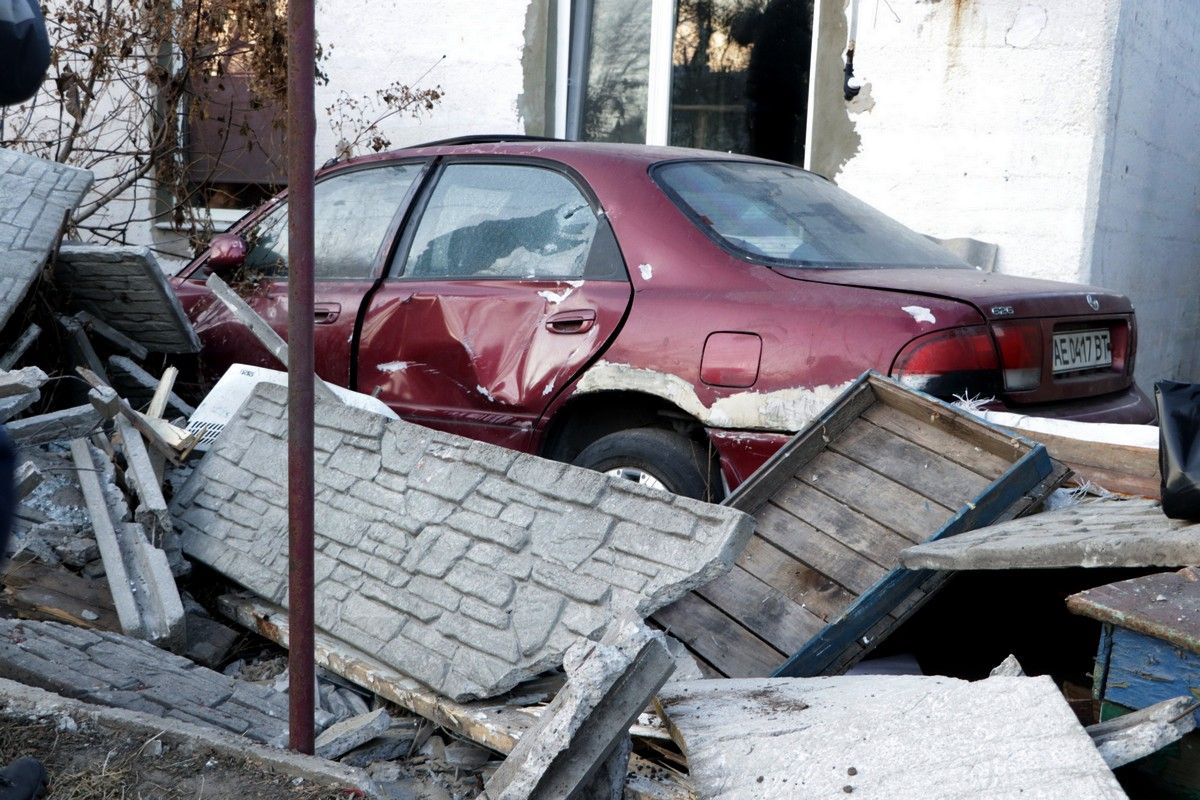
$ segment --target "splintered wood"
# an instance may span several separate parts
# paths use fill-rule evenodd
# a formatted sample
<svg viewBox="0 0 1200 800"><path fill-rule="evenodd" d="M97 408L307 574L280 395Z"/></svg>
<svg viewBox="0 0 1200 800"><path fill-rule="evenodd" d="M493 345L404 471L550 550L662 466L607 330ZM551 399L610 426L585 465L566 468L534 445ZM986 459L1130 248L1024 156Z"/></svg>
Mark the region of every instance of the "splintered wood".
<svg viewBox="0 0 1200 800"><path fill-rule="evenodd" d="M794 438L725 501L757 518L757 531L731 571L655 615L653 619L686 644L711 676L745 677L840 673L861 658L941 585L939 575L907 572L899 569L899 554L912 545L1027 512L1066 476L1038 445L1002 432L958 410L873 375L863 377L821 417Z"/></svg>

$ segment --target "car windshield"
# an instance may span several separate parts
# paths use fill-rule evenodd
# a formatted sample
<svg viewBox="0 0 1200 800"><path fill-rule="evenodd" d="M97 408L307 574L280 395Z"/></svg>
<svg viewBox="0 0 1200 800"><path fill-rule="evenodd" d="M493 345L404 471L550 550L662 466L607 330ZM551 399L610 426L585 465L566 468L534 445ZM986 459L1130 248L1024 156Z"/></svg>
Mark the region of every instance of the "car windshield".
<svg viewBox="0 0 1200 800"><path fill-rule="evenodd" d="M800 268L864 268L949 267L970 268L952 252L865 204L819 176L788 166L732 161L667 162L654 169L654 178L699 227L711 236L746 257L776 266Z"/></svg>

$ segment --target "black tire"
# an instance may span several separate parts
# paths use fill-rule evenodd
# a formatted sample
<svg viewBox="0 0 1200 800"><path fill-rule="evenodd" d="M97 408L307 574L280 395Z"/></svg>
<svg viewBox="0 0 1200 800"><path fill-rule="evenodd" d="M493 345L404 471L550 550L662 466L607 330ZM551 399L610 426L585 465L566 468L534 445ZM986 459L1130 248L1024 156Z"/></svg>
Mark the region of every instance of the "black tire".
<svg viewBox="0 0 1200 800"><path fill-rule="evenodd" d="M724 493L718 469L704 448L699 444L673 431L648 427L619 431L602 437L584 448L572 462L576 465L604 472L622 468L641 471L662 483L670 492L712 502L719 502Z"/></svg>

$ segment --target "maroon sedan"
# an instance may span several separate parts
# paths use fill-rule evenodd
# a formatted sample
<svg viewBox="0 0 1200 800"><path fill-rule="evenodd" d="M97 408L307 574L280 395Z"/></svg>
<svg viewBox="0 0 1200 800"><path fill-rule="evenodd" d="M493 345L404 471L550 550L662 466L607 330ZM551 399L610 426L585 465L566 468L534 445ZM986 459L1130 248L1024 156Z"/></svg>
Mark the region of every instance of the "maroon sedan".
<svg viewBox="0 0 1200 800"><path fill-rule="evenodd" d="M756 159L691 150L541 141L455 141L358 159L321 170L316 183L316 365L323 379L379 397L407 420L504 446L627 476L688 495L715 498L739 483L867 368L940 397L995 398L992 407L1079 420L1144 423L1154 420L1153 407L1132 381L1136 340L1135 316L1128 299L1099 288L983 273L817 176L794 167ZM232 362L279 366L202 285L210 269L236 284L265 319L286 337L287 198L282 196L240 222L173 282L204 344L206 365L217 375Z"/></svg>

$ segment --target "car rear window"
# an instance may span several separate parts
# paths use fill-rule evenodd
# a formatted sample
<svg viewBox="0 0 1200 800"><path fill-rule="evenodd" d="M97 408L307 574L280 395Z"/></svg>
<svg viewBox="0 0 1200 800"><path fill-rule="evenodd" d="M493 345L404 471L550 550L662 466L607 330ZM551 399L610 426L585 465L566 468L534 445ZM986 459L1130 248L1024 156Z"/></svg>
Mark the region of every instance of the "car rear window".
<svg viewBox="0 0 1200 800"><path fill-rule="evenodd" d="M728 161L667 162L654 168L653 177L679 207L707 234L742 256L774 266L801 268L853 268L970 267L948 250L890 218L818 176L789 166Z"/></svg>

